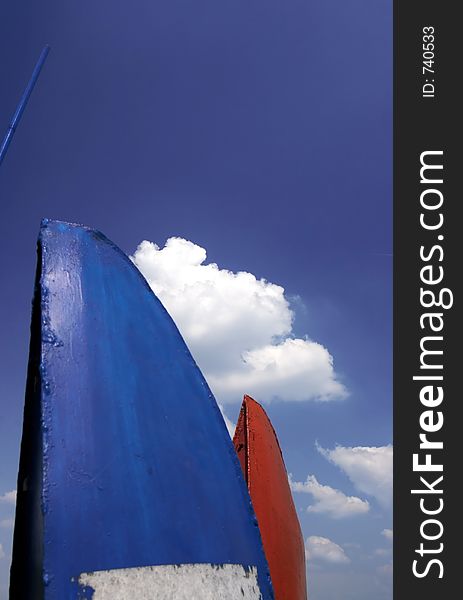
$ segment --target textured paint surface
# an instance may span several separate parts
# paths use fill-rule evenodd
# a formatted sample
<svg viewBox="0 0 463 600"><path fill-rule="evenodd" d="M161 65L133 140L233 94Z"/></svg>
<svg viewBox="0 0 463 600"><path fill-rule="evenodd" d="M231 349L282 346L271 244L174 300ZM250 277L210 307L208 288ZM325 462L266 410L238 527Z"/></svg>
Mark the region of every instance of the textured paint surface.
<svg viewBox="0 0 463 600"><path fill-rule="evenodd" d="M18 499L10 594L16 600L66 600L78 597L78 574L150 565L198 563L256 565L263 600L273 598L267 566L256 521L240 467L215 400L169 315L129 259L100 233L80 226L45 220L39 237L39 267L35 297L28 385L18 488Z"/></svg>
<svg viewBox="0 0 463 600"><path fill-rule="evenodd" d="M288 477L276 435L271 423L262 407L249 396L245 395L234 437L234 443L246 480L259 525L265 552L269 566L276 600L307 600L305 554L303 538L288 482Z"/></svg>
<svg viewBox="0 0 463 600"><path fill-rule="evenodd" d="M259 591L257 579L257 572L255 568L246 569L239 565L220 565L195 564L191 565L166 565L104 571L80 574L79 583L83 588L90 586L93 591L92 600L232 600L260 600L262 597Z"/></svg>

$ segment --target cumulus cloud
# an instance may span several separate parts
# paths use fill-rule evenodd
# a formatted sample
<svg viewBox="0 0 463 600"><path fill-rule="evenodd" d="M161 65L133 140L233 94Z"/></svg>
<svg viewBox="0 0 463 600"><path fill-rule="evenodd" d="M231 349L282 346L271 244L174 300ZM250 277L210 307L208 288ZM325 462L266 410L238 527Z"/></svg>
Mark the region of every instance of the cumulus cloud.
<svg viewBox="0 0 463 600"><path fill-rule="evenodd" d="M226 426L228 432L231 438L233 438L235 432L236 424L231 421L225 413L222 405L218 404L220 410Z"/></svg>
<svg viewBox="0 0 463 600"><path fill-rule="evenodd" d="M14 525L14 520L12 519L5 519L0 521L0 527L3 528L8 529L12 529Z"/></svg>
<svg viewBox="0 0 463 600"><path fill-rule="evenodd" d="M337 446L331 450L324 449L317 445L318 450L331 462L343 470L357 489L362 492L373 497L384 507L390 507L392 502L393 471L392 467L393 457L393 445L378 447L349 447Z"/></svg>
<svg viewBox="0 0 463 600"><path fill-rule="evenodd" d="M393 530L391 529L383 529L381 533L385 538L391 541L393 540Z"/></svg>
<svg viewBox="0 0 463 600"><path fill-rule="evenodd" d="M2 495L0 495L0 502L3 502L9 504L13 504L13 506L16 502L16 490L12 490L12 491L7 492Z"/></svg>
<svg viewBox="0 0 463 600"><path fill-rule="evenodd" d="M215 394L221 402L240 402L245 392L263 401L269 401L275 398L289 401L328 400L345 397L347 392L335 373L332 357L326 348L308 338L294 338L292 330L294 314L281 286L256 277L248 272L233 272L206 261L207 257L205 249L185 239L174 237L168 239L163 249L151 242L143 241L131 258L174 319Z"/></svg>
<svg viewBox="0 0 463 600"><path fill-rule="evenodd" d="M388 577L392 577L393 573L393 565L392 563L388 563L377 568L377 571L380 575Z"/></svg>
<svg viewBox="0 0 463 600"><path fill-rule="evenodd" d="M350 562L350 560L343 550L339 545L327 538L318 536L310 536L306 541L306 555L309 560L316 560L318 559L327 562L341 564Z"/></svg>
<svg viewBox="0 0 463 600"><path fill-rule="evenodd" d="M305 482L296 482L289 478L291 489L296 492L308 493L314 498L315 504L308 506L307 511L313 513L327 514L328 516L337 519L368 513L370 507L368 501L359 498L354 496L347 496L341 491L326 485L320 484L314 475L309 475Z"/></svg>
<svg viewBox="0 0 463 600"><path fill-rule="evenodd" d="M2 544L0 542L0 559L4 558L5 556L5 552L4 552Z"/></svg>
<svg viewBox="0 0 463 600"><path fill-rule="evenodd" d="M388 556L391 554L391 550L390 548L386 549L382 548L379 548L374 551L375 556L379 556L381 557Z"/></svg>

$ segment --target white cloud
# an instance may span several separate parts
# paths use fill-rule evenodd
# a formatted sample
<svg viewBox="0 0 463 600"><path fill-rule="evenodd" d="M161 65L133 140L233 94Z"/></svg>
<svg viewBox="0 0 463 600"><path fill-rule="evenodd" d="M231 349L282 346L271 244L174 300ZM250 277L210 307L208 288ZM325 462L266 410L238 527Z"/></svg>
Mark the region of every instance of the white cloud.
<svg viewBox="0 0 463 600"><path fill-rule="evenodd" d="M223 406L221 404L217 404L220 410L226 426L228 432L231 438L233 438L235 432L236 424L231 421L225 413L224 410Z"/></svg>
<svg viewBox="0 0 463 600"><path fill-rule="evenodd" d="M225 398L241 398L243 390L250 390L250 394L268 400L275 398L298 401L311 399L328 400L345 395L342 385L335 379L332 358L323 346L313 341L300 339L287 339L282 342L243 352L239 364L227 373L217 374L209 373L209 380L212 388Z"/></svg>
<svg viewBox="0 0 463 600"><path fill-rule="evenodd" d="M377 568L377 572L381 575L388 577L392 577L393 573L393 565L394 564L390 563L381 566Z"/></svg>
<svg viewBox="0 0 463 600"><path fill-rule="evenodd" d="M12 529L14 525L14 520L12 519L5 519L0 521L0 527L3 528L8 529Z"/></svg>
<svg viewBox="0 0 463 600"><path fill-rule="evenodd" d="M384 507L390 507L392 502L393 468L392 470L393 452L392 445L378 447L349 447L337 446L330 451L317 446L318 450L331 462L343 470L358 490L375 498Z"/></svg>
<svg viewBox="0 0 463 600"><path fill-rule="evenodd" d="M0 559L4 558L5 556L5 552L4 552L2 544L0 542Z"/></svg>
<svg viewBox="0 0 463 600"><path fill-rule="evenodd" d="M338 563L338 564L351 562L350 560L343 550L339 545L327 538L318 536L310 536L306 541L306 555L309 560L320 560L332 563Z"/></svg>
<svg viewBox="0 0 463 600"><path fill-rule="evenodd" d="M348 392L338 380L333 365L333 360L327 349L310 339L293 338L292 331L294 315L283 288L247 272L232 272L207 262L205 249L183 238L169 238L163 248L144 240L138 247L132 259L173 318L220 402L240 402L245 392L265 402L275 398L291 401L328 400L345 397Z"/></svg>
<svg viewBox="0 0 463 600"><path fill-rule="evenodd" d="M390 548L386 549L382 548L379 548L375 550L374 554L381 557L388 556L391 554L391 550Z"/></svg>
<svg viewBox="0 0 463 600"><path fill-rule="evenodd" d="M341 518L348 517L368 512L370 507L368 501L359 498L354 496L347 496L341 491L326 485L320 484L314 475L309 475L304 483L300 482L296 482L289 478L291 489L296 492L308 493L314 498L315 503L307 508L307 512L326 514L336 519Z"/></svg>
<svg viewBox="0 0 463 600"><path fill-rule="evenodd" d="M2 502L15 505L16 501L16 490L12 490L12 491L7 492L0 496L0 502Z"/></svg>
<svg viewBox="0 0 463 600"><path fill-rule="evenodd" d="M393 530L391 529L383 529L381 533L385 538L391 541L393 540Z"/></svg>

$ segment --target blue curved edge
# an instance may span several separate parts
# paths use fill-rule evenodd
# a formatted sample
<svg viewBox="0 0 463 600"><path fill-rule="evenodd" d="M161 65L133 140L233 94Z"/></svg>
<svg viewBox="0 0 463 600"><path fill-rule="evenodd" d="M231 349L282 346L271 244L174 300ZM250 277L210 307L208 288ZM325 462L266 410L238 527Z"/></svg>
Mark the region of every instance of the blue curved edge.
<svg viewBox="0 0 463 600"><path fill-rule="evenodd" d="M235 451L213 396L170 316L127 256L99 232L82 226L44 220L39 235L39 259L31 333L31 343L18 488L18 499L9 597L18 600L70 600L79 597L76 579L81 573L143 566L197 563L256 565L262 600L272 600L273 593L257 523Z"/></svg>

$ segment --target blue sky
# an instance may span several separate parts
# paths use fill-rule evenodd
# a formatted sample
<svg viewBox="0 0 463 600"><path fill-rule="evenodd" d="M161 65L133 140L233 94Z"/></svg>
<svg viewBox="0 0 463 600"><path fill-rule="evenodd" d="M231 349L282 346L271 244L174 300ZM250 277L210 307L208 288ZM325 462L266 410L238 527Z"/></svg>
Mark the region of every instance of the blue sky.
<svg viewBox="0 0 463 600"><path fill-rule="evenodd" d="M183 238L206 250L208 256L200 266L216 262L220 270L245 271L282 287L294 319L285 339L311 339L333 356L335 377L348 392L343 399L320 401L303 397L304 380L287 380L295 390L290 401L281 394L273 402L263 388L255 385L279 435L288 469L300 485L312 474L319 484L369 503L368 511L335 518L346 502L328 489L310 485L332 512L306 512L318 500L307 490L294 493L305 538L310 538L308 575L311 600L391 598L390 542L381 531L392 529L391 509L365 465L366 454L349 448L385 448L392 443L392 257L392 3L388 0L253 0L198 0L68 2L23 0L0 5L0 130L5 130L40 51L46 42L53 48L0 172L1 229L0 266L2 281L0 367L0 556L0 599L6 595L13 504L1 496L15 489L21 428L37 231L42 216L82 223L100 229L130 255L144 239L162 248L170 237ZM228 418L235 421L240 403L218 395ZM284 320L284 301L280 299L278 315ZM347 451L326 454L338 445ZM384 458L382 450L372 460Z"/></svg>

